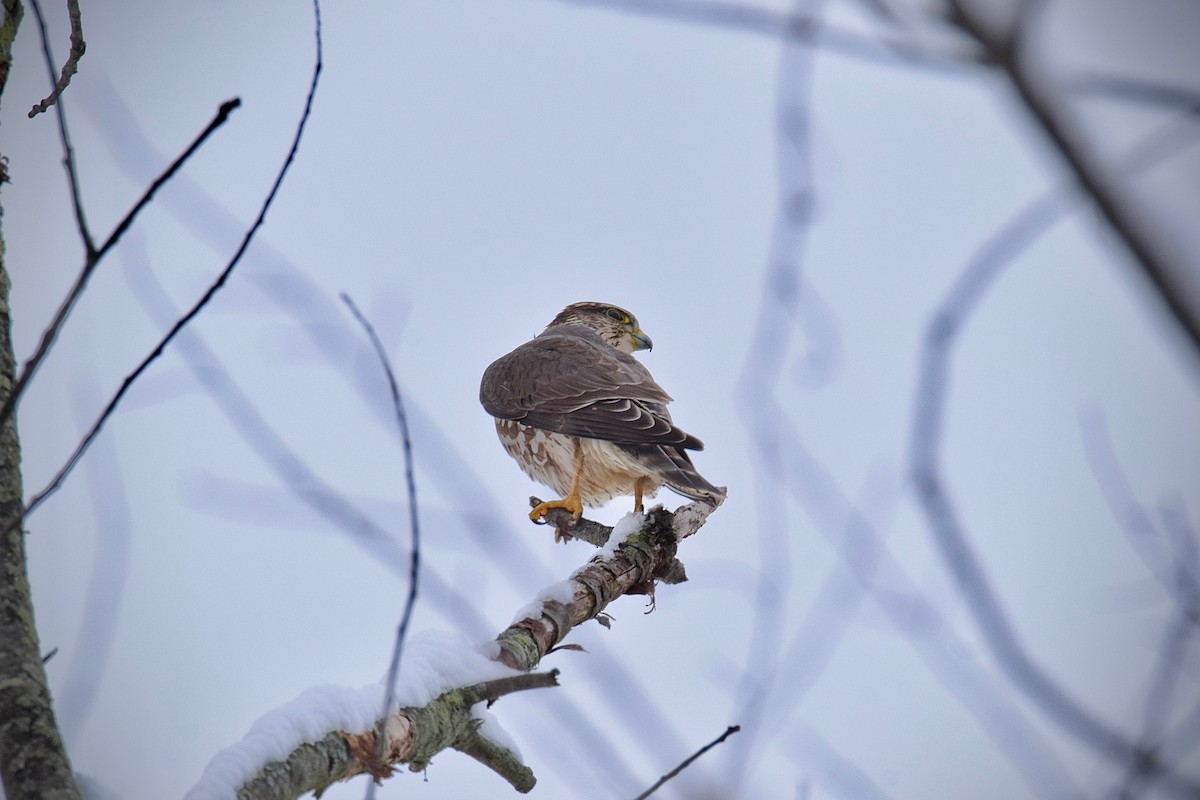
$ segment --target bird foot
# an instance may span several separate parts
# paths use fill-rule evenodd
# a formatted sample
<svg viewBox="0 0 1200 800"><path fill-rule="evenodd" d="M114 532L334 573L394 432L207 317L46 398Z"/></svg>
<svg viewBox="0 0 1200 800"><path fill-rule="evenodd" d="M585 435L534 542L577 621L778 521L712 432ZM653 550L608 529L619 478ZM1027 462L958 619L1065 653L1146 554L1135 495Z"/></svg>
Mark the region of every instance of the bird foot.
<svg viewBox="0 0 1200 800"><path fill-rule="evenodd" d="M529 515L530 519L539 525L552 524L555 530L555 543L570 541L573 537L571 532L582 513L582 503L569 497L559 500L542 502L537 498L531 497L530 502L533 507Z"/></svg>
<svg viewBox="0 0 1200 800"><path fill-rule="evenodd" d="M536 506L529 512L529 516L532 521L538 522L552 509L564 509L571 512L572 520L577 520L582 516L583 507L578 497L567 496L567 498L542 502Z"/></svg>

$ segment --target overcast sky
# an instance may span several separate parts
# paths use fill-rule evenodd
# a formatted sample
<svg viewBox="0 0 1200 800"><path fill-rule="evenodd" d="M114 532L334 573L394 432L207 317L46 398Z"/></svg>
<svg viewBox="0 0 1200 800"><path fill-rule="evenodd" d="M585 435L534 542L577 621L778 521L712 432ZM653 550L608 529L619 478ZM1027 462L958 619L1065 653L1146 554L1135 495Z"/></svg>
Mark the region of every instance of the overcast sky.
<svg viewBox="0 0 1200 800"><path fill-rule="evenodd" d="M558 545L525 517L533 485L504 452L477 397L481 371L576 300L612 301L634 312L656 347L638 356L673 397L674 420L707 443L695 463L730 499L680 551L690 582L660 589L653 614L639 597L616 601L612 631L588 624L570 636L589 651L553 654L563 687L504 699L494 709L540 779L533 797L630 798L730 724L756 722L696 765L663 796L870 797L860 779L888 798L1096 797L1120 784L1121 771L1078 743L1007 681L945 567L906 479L921 341L934 310L990 235L1065 179L1061 164L1000 79L979 67L916 67L887 58L786 47L770 35L554 1L350 2L323 7L325 68L300 153L258 237L224 290L135 388L61 491L27 521L41 647L60 651L47 667L74 765L129 800L182 796L218 750L241 737L254 719L315 684L370 684L384 673L407 585L404 465L385 382L338 294L348 291L374 322L392 358L412 418L427 584L415 623L488 641L538 592L587 560L587 544ZM996 277L963 328L951 364L941 464L969 539L1014 630L1037 664L1104 723L1136 739L1174 603L1147 563L1174 529L1194 543L1200 505L1200 363L1145 279L1087 205L1064 192L1059 217ZM89 224L103 239L152 179L234 95L244 103L107 257L19 408L27 497L45 486L126 374L225 265L276 175L302 108L314 57L309 5L137 2L83 9L88 50L65 96ZM47 90L32 13L26 13L0 118L0 143L12 180L2 195L18 359L27 357L82 263L52 114L24 117ZM1052 4L1037 44L1059 77L1095 67L1198 89L1200 5L1181 2ZM1136 178L1140 194L1200 264L1200 149L1192 143ZM512 790L473 761L452 751L436 758L425 776L398 775L379 797L506 797ZM1158 108L1093 99L1079 105L1106 156L1116 156L1174 117ZM387 533L373 540L348 533L311 506L317 479ZM870 542L885 549L866 590L842 556L876 550L841 546L852 507L871 524ZM1197 713L1197 659L1185 643L1166 729ZM1111 508L1117 482L1150 522L1142 551ZM811 229L786 224L797 192L811 186ZM65 11L47 8L58 56L67 50ZM828 4L839 25L865 26L856 3ZM588 515L612 525L631 505L623 498ZM1180 766L1200 775L1199 736ZM324 796L361 797L361 780Z"/></svg>

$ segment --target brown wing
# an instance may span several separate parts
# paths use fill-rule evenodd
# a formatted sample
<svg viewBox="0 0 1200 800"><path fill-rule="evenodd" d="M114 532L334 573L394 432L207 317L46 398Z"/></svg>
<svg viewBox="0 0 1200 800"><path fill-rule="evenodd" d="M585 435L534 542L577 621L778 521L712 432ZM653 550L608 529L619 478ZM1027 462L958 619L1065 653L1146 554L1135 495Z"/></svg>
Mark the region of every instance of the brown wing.
<svg viewBox="0 0 1200 800"><path fill-rule="evenodd" d="M674 426L664 405L671 399L637 359L612 347L592 331L574 326L565 327L560 331L546 332L491 364L484 373L480 391L480 403L494 417L519 421L532 427L570 435L614 441L625 444L662 444L698 450L704 446L697 438Z"/></svg>
<svg viewBox="0 0 1200 800"><path fill-rule="evenodd" d="M633 445L621 444L622 449L631 454L651 472L657 475L668 487L682 495L695 499L723 499L726 495L726 487L714 486L697 472L686 450L668 445Z"/></svg>

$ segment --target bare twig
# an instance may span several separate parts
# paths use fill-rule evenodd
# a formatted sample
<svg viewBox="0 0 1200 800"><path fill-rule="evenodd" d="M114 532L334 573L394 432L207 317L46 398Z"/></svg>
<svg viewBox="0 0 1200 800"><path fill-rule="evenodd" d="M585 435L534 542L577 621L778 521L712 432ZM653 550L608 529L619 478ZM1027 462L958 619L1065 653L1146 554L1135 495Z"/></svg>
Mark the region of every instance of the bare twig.
<svg viewBox="0 0 1200 800"><path fill-rule="evenodd" d="M418 594L420 563L420 536L412 446L408 423L398 385L386 352L374 328L362 313L349 295L343 292L340 296L367 335L385 373L388 383L402 441L409 503L411 539L409 590L397 630L390 663L387 673L385 698L380 720L386 718L393 702L396 680L402 655L404 641L412 616ZM387 744L386 730L380 725L377 755L381 764L385 754ZM366 792L367 800L374 797L376 783L370 782Z"/></svg>
<svg viewBox="0 0 1200 800"><path fill-rule="evenodd" d="M644 792L638 795L634 800L644 800L649 797L666 783L711 749L724 742L727 738L741 730L740 725L731 725L720 736L702 747L669 772L664 775Z"/></svg>
<svg viewBox="0 0 1200 800"><path fill-rule="evenodd" d="M60 137L64 152L64 166L67 172L72 197L73 209L78 229L88 257L94 252L94 242L90 233L83 210L79 180L74 158L74 153L68 132L65 113L61 104L56 104L56 114ZM39 0L30 0L39 28L43 52L50 83L57 89L57 80L55 74L55 64L43 15L41 11ZM75 47L75 21L72 21L72 51ZM34 111L30 111L30 117L35 115L37 106ZM72 65L70 57L67 64ZM82 47L82 38L78 39ZM57 91L51 95L57 97Z"/></svg>
<svg viewBox="0 0 1200 800"><path fill-rule="evenodd" d="M29 382L48 353L68 316L100 261L122 237L138 215L150 202L158 191L183 165L215 130L225 123L229 116L240 104L240 99L235 98L222 104L209 124L174 162L156 178L130 210L117 225L100 248L88 251L84 265L74 284L43 334L37 350L25 363L12 391L5 399L0 411L0 425L9 418Z"/></svg>
<svg viewBox="0 0 1200 800"><path fill-rule="evenodd" d="M48 484L31 499L25 512L27 516L57 490L76 465L131 387L152 363L159 358L174 338L198 315L225 284L235 268L240 262L254 236L262 225L266 215L296 155L307 122L309 118L322 67L322 53L319 0L313 0L315 22L316 60L306 100L290 149L256 218L244 235L241 243L223 270L202 296L171 328L155 347L124 380L121 386L65 464ZM8 524L13 525L21 523L18 518Z"/></svg>
<svg viewBox="0 0 1200 800"><path fill-rule="evenodd" d="M68 13L70 24L70 51L56 82L53 78L53 63L50 64L52 81L54 85L51 94L31 108L28 114L29 119L45 111L56 102L61 94L69 84L70 80L77 70L78 64L86 49L86 43L83 39L81 17L78 0L67 0ZM42 17L37 0L31 0L40 24Z"/></svg>

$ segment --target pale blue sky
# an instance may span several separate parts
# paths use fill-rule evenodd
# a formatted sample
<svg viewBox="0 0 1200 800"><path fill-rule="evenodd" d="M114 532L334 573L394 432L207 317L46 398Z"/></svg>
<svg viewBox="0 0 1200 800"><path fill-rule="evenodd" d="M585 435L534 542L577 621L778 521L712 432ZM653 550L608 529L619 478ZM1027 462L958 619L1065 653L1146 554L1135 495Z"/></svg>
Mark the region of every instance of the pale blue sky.
<svg viewBox="0 0 1200 800"><path fill-rule="evenodd" d="M751 353L778 202L776 99L780 44L771 38L542 0L344 3L324 7L325 71L301 153L254 247L194 330L295 454L405 545L403 464L383 381L337 295L347 290L378 326L413 412L426 567L472 599L480 630L431 595L422 598L417 627L457 628L484 639L504 628L514 611L587 559L586 545L556 546L524 517L527 495L540 492L504 453L476 396L487 363L538 332L564 304L590 298L629 307L656 343L642 359L672 396L675 420L707 442L695 463L731 497L680 553L692 580L661 590L652 616L635 597L614 604L614 630L588 625L572 636L592 652L557 654L545 663L563 670L562 689L506 699L494 708L541 779L534 797L631 797L742 714L738 680L770 669L750 656L762 563L786 576L764 653L787 648L840 563L834 548L846 503L857 503L882 532L896 562L954 630L919 646L876 602L851 597L849 624L811 688L746 755L731 741L696 765L678 789L727 796L736 758L747 756L744 797L791 798L810 779L813 798L838 797L807 732L814 731L893 798L1039 798L925 659L1003 683L903 484L920 340L933 308L987 236L1060 179L1057 162L999 82L972 68L956 73L868 63L821 51L810 90L816 221L797 264L818 300L805 302L812 337L792 328L772 396L835 491L791 465L781 488L765 477L745 416L764 413L734 389ZM75 765L129 799L181 796L218 749L239 738L255 717L318 683L365 684L384 673L405 589L403 562L388 567L289 495L191 370L212 363L194 344L170 351L147 375L63 490L29 521L32 578L53 691L76 698L63 723ZM1159 525L1162 505L1200 525L1200 360L1186 351L1157 299L1089 212L1076 210L1006 269L965 329L954 357L942 463L971 540L1023 643L1072 695L1110 725L1134 734L1171 605L1119 528L1087 463L1080 415L1099 408L1132 492ZM91 224L106 233L152 177L232 95L244 103L101 268L20 408L28 493L42 487L127 370L153 345L164 324L143 306L148 267L176 306L189 305L229 256L278 169L303 101L313 54L308 5L131 2L84 10L88 51L66 96ZM5 96L0 140L13 180L2 192L18 357L28 354L80 264L51 115L24 119L46 83L28 15ZM1184 3L1152 3L1135 22L1058 4L1047 46L1063 68L1097 59L1195 87L1200 13ZM1147 178L1146 193L1196 254L1200 148L1193 146ZM401 776L382 787L385 797L507 796L509 788L466 757L447 752L422 777ZM1078 796L1097 796L1115 783L1113 773L1015 693L1006 702L1041 735ZM1166 119L1159 111L1116 112L1098 102L1087 109L1110 153ZM103 583L125 575L123 589L99 593L119 606L101 672L87 592L97 551ZM593 720L619 761L585 757L575 712ZM1200 702L1194 667L1176 688L1179 715ZM49 8L60 52L67 45L62 9ZM810 356L833 365L820 381L803 370ZM611 524L627 509L618 501L593 515ZM325 797L361 797L358 781ZM837 17L854 22L854 5L833 4Z"/></svg>

